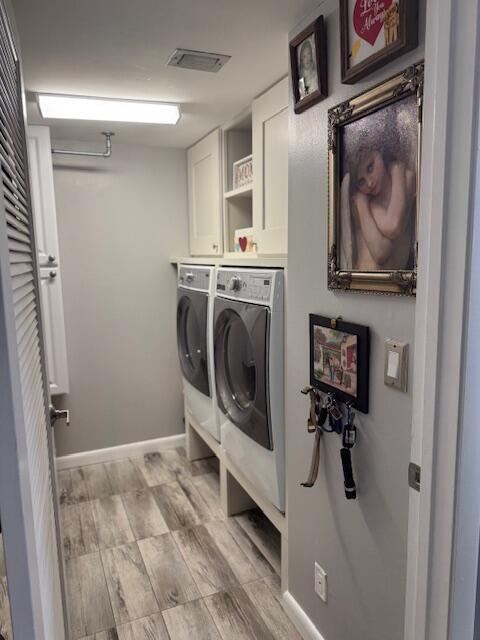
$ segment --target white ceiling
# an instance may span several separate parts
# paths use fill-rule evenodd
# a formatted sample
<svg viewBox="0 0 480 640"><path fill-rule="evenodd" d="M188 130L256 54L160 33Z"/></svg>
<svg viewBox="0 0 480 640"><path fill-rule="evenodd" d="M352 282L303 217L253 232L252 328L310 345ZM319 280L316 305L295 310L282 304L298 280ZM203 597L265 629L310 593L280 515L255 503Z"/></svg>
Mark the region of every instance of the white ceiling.
<svg viewBox="0 0 480 640"><path fill-rule="evenodd" d="M22 53L25 84L27 92L46 92L179 102L183 116L177 126L112 124L110 128L117 133L114 141L174 147L186 147L245 108L253 98L288 72L288 31L319 4L319 0L13 0ZM173 50L178 47L232 55L232 59L216 74L167 67L166 62ZM107 127L106 123L42 120L34 103L29 105L29 122L50 124L54 138L85 140L100 140L99 132Z"/></svg>

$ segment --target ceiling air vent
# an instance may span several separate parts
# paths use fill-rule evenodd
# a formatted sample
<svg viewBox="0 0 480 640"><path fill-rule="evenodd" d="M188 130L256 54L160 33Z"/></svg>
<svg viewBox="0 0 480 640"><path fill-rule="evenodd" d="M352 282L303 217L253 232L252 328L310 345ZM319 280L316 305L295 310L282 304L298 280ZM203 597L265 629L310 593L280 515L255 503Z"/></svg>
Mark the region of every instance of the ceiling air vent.
<svg viewBox="0 0 480 640"><path fill-rule="evenodd" d="M167 65L179 67L198 71L213 72L217 72L224 66L231 56L205 52L180 49L176 49L171 56L167 63Z"/></svg>

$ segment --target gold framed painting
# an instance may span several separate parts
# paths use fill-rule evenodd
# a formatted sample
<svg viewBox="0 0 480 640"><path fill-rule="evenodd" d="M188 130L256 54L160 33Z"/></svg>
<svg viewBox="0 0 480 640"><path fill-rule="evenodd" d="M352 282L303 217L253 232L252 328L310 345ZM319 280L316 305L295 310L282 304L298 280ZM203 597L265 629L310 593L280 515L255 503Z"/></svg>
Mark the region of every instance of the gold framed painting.
<svg viewBox="0 0 480 640"><path fill-rule="evenodd" d="M329 177L328 288L412 296L416 293L418 238L418 208L420 177L422 107L424 64L419 63L364 93L329 109L328 145L329 151Z"/></svg>

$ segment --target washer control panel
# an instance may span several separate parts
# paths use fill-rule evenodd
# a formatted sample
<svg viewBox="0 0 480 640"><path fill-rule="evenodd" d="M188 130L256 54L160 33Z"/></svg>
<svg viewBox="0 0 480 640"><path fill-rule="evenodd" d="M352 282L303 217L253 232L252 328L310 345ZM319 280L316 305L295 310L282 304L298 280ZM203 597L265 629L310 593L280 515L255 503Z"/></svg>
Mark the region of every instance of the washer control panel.
<svg viewBox="0 0 480 640"><path fill-rule="evenodd" d="M213 267L200 267L192 265L179 265L178 272L178 285L182 287L204 291L209 291L211 286L211 280L213 277Z"/></svg>
<svg viewBox="0 0 480 640"><path fill-rule="evenodd" d="M283 292L283 273L276 271L261 270L253 269L249 271L241 271L225 268L217 269L216 292L218 296L231 298L259 304L271 305L280 292Z"/></svg>

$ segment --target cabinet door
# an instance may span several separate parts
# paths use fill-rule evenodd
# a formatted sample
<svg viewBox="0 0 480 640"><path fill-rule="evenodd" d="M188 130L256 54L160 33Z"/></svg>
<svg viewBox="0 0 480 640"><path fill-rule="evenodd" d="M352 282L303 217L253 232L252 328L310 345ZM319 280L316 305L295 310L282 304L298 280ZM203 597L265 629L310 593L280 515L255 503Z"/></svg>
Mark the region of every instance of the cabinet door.
<svg viewBox="0 0 480 640"><path fill-rule="evenodd" d="M69 392L66 343L58 241L57 223L53 177L53 169L49 128L44 126L29 126L28 131L29 161L32 205L37 247L40 278L40 295L42 310L42 319L50 392L53 396Z"/></svg>
<svg viewBox="0 0 480 640"><path fill-rule="evenodd" d="M64 315L60 269L56 267L40 268L40 284L43 327L47 365L47 371L51 395L68 393L69 389L66 342L64 320Z"/></svg>
<svg viewBox="0 0 480 640"><path fill-rule="evenodd" d="M220 159L220 130L216 130L187 151L188 169L189 219L190 249L191 255L217 255L221 253L221 200Z"/></svg>
<svg viewBox="0 0 480 640"><path fill-rule="evenodd" d="M29 163L31 192L39 266L58 265L58 239L52 162L51 147L49 128L44 126L28 126Z"/></svg>
<svg viewBox="0 0 480 640"><path fill-rule="evenodd" d="M252 111L252 137L254 182L253 199L253 216L254 238L257 243L257 251L261 254L287 254L288 218L288 79L285 78L253 102Z"/></svg>

